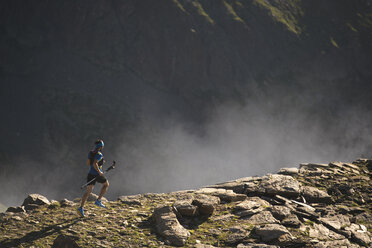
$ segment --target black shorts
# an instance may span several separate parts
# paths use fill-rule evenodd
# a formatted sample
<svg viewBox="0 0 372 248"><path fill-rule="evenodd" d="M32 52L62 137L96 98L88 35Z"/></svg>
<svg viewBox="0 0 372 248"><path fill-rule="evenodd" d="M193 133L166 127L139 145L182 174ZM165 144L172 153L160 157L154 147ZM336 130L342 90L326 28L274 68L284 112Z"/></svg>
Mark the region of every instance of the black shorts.
<svg viewBox="0 0 372 248"><path fill-rule="evenodd" d="M87 178L87 182L90 182L90 183L87 185L95 185L96 182L104 184L102 183L104 183L108 180L103 176L88 174ZM91 182L90 181L92 180L94 181ZM96 180L94 180L93 179L94 179Z"/></svg>

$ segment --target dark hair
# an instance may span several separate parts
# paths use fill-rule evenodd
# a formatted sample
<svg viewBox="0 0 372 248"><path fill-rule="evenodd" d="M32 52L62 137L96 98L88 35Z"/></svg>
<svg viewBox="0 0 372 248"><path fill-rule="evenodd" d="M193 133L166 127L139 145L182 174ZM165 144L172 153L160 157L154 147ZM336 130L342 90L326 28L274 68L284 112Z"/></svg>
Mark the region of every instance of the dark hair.
<svg viewBox="0 0 372 248"><path fill-rule="evenodd" d="M96 145L102 143L104 141L101 139L97 139L99 140L96 140L94 144Z"/></svg>

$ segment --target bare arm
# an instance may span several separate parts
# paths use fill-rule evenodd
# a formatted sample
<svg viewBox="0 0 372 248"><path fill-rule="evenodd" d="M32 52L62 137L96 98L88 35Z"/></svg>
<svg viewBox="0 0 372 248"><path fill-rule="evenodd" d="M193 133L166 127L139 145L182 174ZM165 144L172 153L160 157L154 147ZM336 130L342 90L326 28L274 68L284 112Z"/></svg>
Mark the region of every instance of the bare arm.
<svg viewBox="0 0 372 248"><path fill-rule="evenodd" d="M103 174L103 173L99 168L98 164L98 160L96 158L93 162L93 166L96 171L97 171L100 176L104 175Z"/></svg>

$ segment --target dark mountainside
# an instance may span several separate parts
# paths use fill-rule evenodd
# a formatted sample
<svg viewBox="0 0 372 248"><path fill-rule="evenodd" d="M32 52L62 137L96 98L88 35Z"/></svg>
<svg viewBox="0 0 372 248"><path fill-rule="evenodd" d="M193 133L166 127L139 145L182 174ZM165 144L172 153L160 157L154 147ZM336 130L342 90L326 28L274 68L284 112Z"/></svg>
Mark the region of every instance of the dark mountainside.
<svg viewBox="0 0 372 248"><path fill-rule="evenodd" d="M247 177L194 190L188 190L169 193L150 193L119 197L116 201L105 201L107 209L94 207L94 196L87 205L87 217L83 218L78 217L76 211L80 199L70 200L50 201L42 195L32 194L27 197L21 206L9 208L6 213L0 213L0 248L19 247L42 247L63 248L96 247L104 248L115 247L186 247L203 248L226 247L249 248L325 248L346 247L350 248L371 247L372 243L372 172L372 160L359 159L352 163L332 162L328 164L306 163L294 168L283 168L276 174L269 174L262 177Z"/></svg>
<svg viewBox="0 0 372 248"><path fill-rule="evenodd" d="M271 171L272 167L310 161L350 160L362 155L369 156L372 145L369 128L371 117L372 6L369 0L348 1L298 0L208 1L165 0L159 1L46 1L1 1L0 6L0 106L2 115L0 151L1 155L0 178L3 185L1 200L5 205L16 204L28 193L39 192L51 198L75 197L81 193L76 191L83 181L87 169L83 166L90 146L97 137L103 138L107 144L105 153L108 163L115 158L122 166L111 178L110 197L122 194L168 191L214 183L226 176L225 181L243 174L250 176ZM257 155L256 160L234 162L235 155L218 149L210 154L225 154L226 159L242 167L231 167L228 172L216 166L214 160L200 163L207 167L200 169L213 176L197 173L199 177L175 170L168 173L172 165L163 165L162 156L168 157L167 148L173 144L168 138L158 139L164 131L179 125L194 137L208 137L216 112L231 113L229 105L239 110L236 114L246 125L257 127L268 125L275 128L251 129L266 141L247 138L230 150L239 151L241 147L253 147L246 157ZM293 140L305 145L303 154L292 149L297 146ZM273 141L280 151L273 153L266 146ZM216 119L223 127L230 128L231 124ZM200 171L191 161L189 171ZM285 136L275 143L278 130ZM197 139L202 148L210 146ZM186 151L182 147L172 155ZM140 160L149 155L149 161ZM212 136L210 143L216 144Z"/></svg>

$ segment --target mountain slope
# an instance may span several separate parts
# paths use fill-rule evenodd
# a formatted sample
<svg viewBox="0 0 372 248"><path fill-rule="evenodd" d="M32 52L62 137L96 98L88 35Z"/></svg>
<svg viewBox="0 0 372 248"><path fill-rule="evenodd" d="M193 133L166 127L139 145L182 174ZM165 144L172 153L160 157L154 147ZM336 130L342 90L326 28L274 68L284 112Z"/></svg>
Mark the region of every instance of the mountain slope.
<svg viewBox="0 0 372 248"><path fill-rule="evenodd" d="M48 202L40 196L33 203L27 198L22 207L10 208L6 214L1 214L0 239L0 247L49 247L54 243L54 247L70 242L79 245L74 247L170 247L170 245L189 247L210 247L201 244L219 247L252 247L260 243L264 247L338 247L344 245L350 247L369 247L372 241L372 217L371 213L372 189L371 160L361 159L351 163L334 162L327 164L301 164L300 168L282 168L277 175L273 173L263 177L248 177L195 190L183 191L164 194L147 194L121 197L116 201L105 202L107 209L95 208L92 201L86 205L88 210L86 218L78 218L76 211L79 199L73 202L67 200Z"/></svg>

